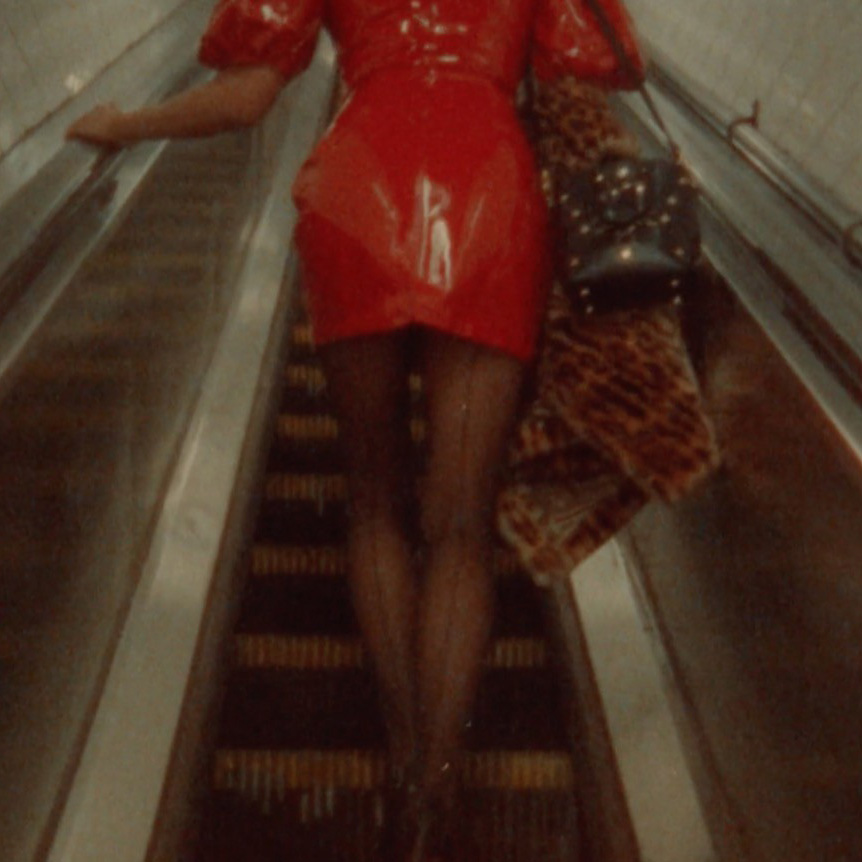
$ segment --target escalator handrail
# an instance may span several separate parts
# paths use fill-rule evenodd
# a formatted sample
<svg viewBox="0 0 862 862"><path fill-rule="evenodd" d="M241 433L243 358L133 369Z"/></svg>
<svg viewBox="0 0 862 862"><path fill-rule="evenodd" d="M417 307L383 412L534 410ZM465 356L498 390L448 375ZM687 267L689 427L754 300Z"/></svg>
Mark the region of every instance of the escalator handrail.
<svg viewBox="0 0 862 862"><path fill-rule="evenodd" d="M842 250L846 258L854 267L862 268L862 242L857 233L862 220L862 213L845 205L770 142L759 130L759 104L755 101L750 117L736 117L713 96L700 87L658 49L650 45L652 59L649 71L651 81L720 135L763 177L782 192L790 204L803 213L819 230Z"/></svg>

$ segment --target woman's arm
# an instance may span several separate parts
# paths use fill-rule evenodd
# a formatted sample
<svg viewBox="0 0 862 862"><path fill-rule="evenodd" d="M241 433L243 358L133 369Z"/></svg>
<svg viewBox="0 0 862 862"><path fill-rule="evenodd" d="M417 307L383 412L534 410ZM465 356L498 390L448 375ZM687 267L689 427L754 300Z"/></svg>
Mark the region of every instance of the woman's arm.
<svg viewBox="0 0 862 862"><path fill-rule="evenodd" d="M200 137L254 125L266 115L285 83L285 78L277 69L267 66L244 66L222 70L211 81L182 92L160 104L124 113L112 104L100 105L78 119L67 130L66 137L104 146L119 147L146 139Z"/></svg>

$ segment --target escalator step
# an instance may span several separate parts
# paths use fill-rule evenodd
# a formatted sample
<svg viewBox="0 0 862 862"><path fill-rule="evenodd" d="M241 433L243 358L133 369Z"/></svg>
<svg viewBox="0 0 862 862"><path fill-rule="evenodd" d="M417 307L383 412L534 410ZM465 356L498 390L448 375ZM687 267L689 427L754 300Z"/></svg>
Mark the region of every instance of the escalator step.
<svg viewBox="0 0 862 862"><path fill-rule="evenodd" d="M284 791L319 787L360 791L382 788L386 779L386 758L382 752L363 750L336 751L322 750L287 751L277 750L262 750L256 751L223 749L216 752L213 777L215 789L235 791L251 799L258 799ZM574 787L574 779L570 757L564 751L530 751L470 752L465 756L462 772L464 785L468 788L510 791L566 791Z"/></svg>
<svg viewBox="0 0 862 862"><path fill-rule="evenodd" d="M290 363L287 367L285 374L284 406L286 413L301 416L308 416L316 413L331 414L328 394L322 369L316 364L307 361ZM419 376L414 374L409 377L409 394L412 402L417 403L422 395L422 384Z"/></svg>
<svg viewBox="0 0 862 862"><path fill-rule="evenodd" d="M347 483L345 475L313 473L300 474L270 473L266 479L264 489L264 501L269 502L279 502L306 503L323 506L333 503L345 504L347 500Z"/></svg>
<svg viewBox="0 0 862 862"><path fill-rule="evenodd" d="M271 634L267 635L238 635L234 641L234 667L242 669L313 670L337 670L366 668L367 656L360 639L345 637L299 637L288 635ZM544 668L548 666L547 645L542 638L499 638L491 644L485 662L485 667L499 669L513 669Z"/></svg>
<svg viewBox="0 0 862 862"><path fill-rule="evenodd" d="M339 432L337 422L333 416L322 413L316 413L307 415L299 413L283 413L278 417L277 426L277 445L301 445L307 441L322 441L337 440ZM411 420L410 426L411 436L416 444L424 442L426 431L426 424L424 420L418 417Z"/></svg>
<svg viewBox="0 0 862 862"><path fill-rule="evenodd" d="M378 706L375 684L370 668L297 669L269 668L235 669L228 678L227 697L220 724L219 747L235 749L385 749L385 730ZM467 747L474 750L558 750L566 745L565 735L559 732L556 711L556 681L551 670L487 667L480 680L477 704L468 730Z"/></svg>
<svg viewBox="0 0 862 862"><path fill-rule="evenodd" d="M333 860L337 862L381 862L377 849L377 831L383 819L383 800L380 790L355 791L321 786L293 791L274 783L251 798L241 791L218 791L212 800L210 815L212 826L206 837L204 858L209 862L269 862ZM579 857L579 826L570 788L522 791L480 787L471 789L463 798L464 821L461 858L473 862L575 862Z"/></svg>
<svg viewBox="0 0 862 862"><path fill-rule="evenodd" d="M356 633L356 622L352 611L346 579L303 575L287 578L274 575L262 575L247 580L241 607L238 632L244 634L269 634L285 630L300 636L319 634L337 636ZM505 638L539 636L544 629L544 616L541 600L532 584L526 578L513 577L497 579L497 607L494 636Z"/></svg>
<svg viewBox="0 0 862 862"><path fill-rule="evenodd" d="M251 553L250 572L252 576L280 575L286 577L297 575L310 575L342 577L347 575L347 554L344 546L326 545L313 546L279 544L260 544L254 545ZM497 547L494 552L492 563L494 572L497 577L509 577L521 573L520 565L515 554L507 548Z"/></svg>
<svg viewBox="0 0 862 862"><path fill-rule="evenodd" d="M312 392L323 391L326 387L326 383L324 373L318 364L309 362L303 363L293 362L287 365L285 372L285 379L288 386L293 389L306 389ZM417 397L423 390L421 378L418 374L411 374L409 378L409 389L412 396Z"/></svg>
<svg viewBox="0 0 862 862"><path fill-rule="evenodd" d="M347 572L347 551L341 546L330 545L312 546L290 546L282 544L256 544L252 550L250 569L251 575L260 577L274 575L286 577L297 575L314 575L326 577L344 577Z"/></svg>
<svg viewBox="0 0 862 862"><path fill-rule="evenodd" d="M328 545L333 542L344 541L347 530L347 516L344 505L338 502L324 503L305 501L270 500L262 503L255 529L255 541L263 543L275 543L280 539L286 542L308 545Z"/></svg>
<svg viewBox="0 0 862 862"><path fill-rule="evenodd" d="M275 632L288 632L297 636L323 635L340 636L358 634L357 624L349 599L348 585L344 579L301 576L289 578L265 576L248 579L241 602L237 634L269 634Z"/></svg>

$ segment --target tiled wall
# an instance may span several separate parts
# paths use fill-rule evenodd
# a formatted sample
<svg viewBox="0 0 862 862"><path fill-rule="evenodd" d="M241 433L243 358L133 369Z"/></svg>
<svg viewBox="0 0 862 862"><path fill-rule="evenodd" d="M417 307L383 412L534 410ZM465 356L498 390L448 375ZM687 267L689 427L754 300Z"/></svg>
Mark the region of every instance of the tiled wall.
<svg viewBox="0 0 862 862"><path fill-rule="evenodd" d="M0 5L0 158L30 129L84 86L110 62L182 4L183 0L1 0Z"/></svg>
<svg viewBox="0 0 862 862"><path fill-rule="evenodd" d="M696 81L741 115L749 113L754 99L761 99L761 131L850 207L862 213L862 2L858 0L643 0L627 0L640 32Z"/></svg>

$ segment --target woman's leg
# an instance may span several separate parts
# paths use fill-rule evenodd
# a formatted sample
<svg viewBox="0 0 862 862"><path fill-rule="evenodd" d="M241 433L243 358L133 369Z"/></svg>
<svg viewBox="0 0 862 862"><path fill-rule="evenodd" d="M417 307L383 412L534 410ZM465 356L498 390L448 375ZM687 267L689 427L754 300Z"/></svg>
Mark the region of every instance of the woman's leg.
<svg viewBox="0 0 862 862"><path fill-rule="evenodd" d="M410 512L413 495L407 410L407 376L406 335L402 333L353 338L320 349L330 395L339 424L339 433L346 459L350 500L350 516L348 540L349 572L354 604L366 645L376 669L390 735L391 765L396 772L402 772L415 754L417 740L414 641L416 583L412 569L410 535L404 512Z"/></svg>
<svg viewBox="0 0 862 862"><path fill-rule="evenodd" d="M451 784L447 779L456 768L464 730L472 706L493 617L493 587L490 565L493 531L493 511L500 469L519 400L523 369L517 359L451 336L431 332L426 334L424 365L429 421L429 463L422 494L422 527L428 556L418 610L418 672L422 761L420 784L429 797L445 797Z"/></svg>

